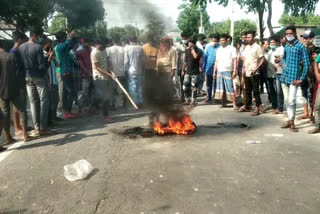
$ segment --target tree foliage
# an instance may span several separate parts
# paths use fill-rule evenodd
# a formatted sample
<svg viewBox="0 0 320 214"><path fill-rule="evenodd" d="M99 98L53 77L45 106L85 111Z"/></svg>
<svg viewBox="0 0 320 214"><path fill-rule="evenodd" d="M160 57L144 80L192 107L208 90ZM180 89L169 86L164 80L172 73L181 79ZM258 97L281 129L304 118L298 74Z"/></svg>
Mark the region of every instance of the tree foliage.
<svg viewBox="0 0 320 214"><path fill-rule="evenodd" d="M320 16L318 15L316 15L309 13L306 14L301 16L291 16L287 14L283 14L279 21L280 24L285 26L288 25L302 25L319 26L320 24Z"/></svg>
<svg viewBox="0 0 320 214"><path fill-rule="evenodd" d="M15 26L19 30L23 32L27 31L31 26L38 25L42 26L47 24L49 18L53 17L54 12L60 12L66 16L68 20L70 27L75 28L86 27L92 25L99 20L103 20L104 16L104 11L103 4L101 0L32 0L0 0L0 20L7 24Z"/></svg>
<svg viewBox="0 0 320 214"><path fill-rule="evenodd" d="M0 0L0 20L9 25L13 25L19 30L24 32L33 25L38 25L43 26L43 21L47 18L49 14L53 12L53 6L54 6L52 2L48 0Z"/></svg>
<svg viewBox="0 0 320 214"><path fill-rule="evenodd" d="M179 29L184 32L188 32L191 35L197 35L199 30L200 24L200 15L201 11L202 11L203 15L203 25L206 33L210 27L210 18L206 10L201 10L199 6L190 4L183 4L178 7L181 11L179 15L177 20L177 24Z"/></svg>
<svg viewBox="0 0 320 214"><path fill-rule="evenodd" d="M66 18L62 13L60 13L56 15L53 19L50 26L49 25L48 31L50 34L54 34L60 31L64 31L65 32L67 31L67 27Z"/></svg>
<svg viewBox="0 0 320 214"><path fill-rule="evenodd" d="M248 12L254 12L258 14L259 18L260 33L260 37L262 40L264 29L263 24L264 22L263 18L264 12L268 11L268 25L270 33L273 34L272 26L271 22L272 14L272 0L235 0L242 8L246 6L248 8ZM285 7L285 11L291 15L302 15L308 12L314 12L316 5L320 0L281 0ZM194 5L198 5L203 8L207 8L206 7L208 3L216 2L221 5L227 6L230 0L188 0Z"/></svg>
<svg viewBox="0 0 320 214"><path fill-rule="evenodd" d="M256 25L253 21L246 19L242 19L244 20L236 21L234 24L234 36L233 40L236 41L240 40L240 37L241 33L245 31L256 30ZM210 35L212 33L224 34L223 33L231 34L230 33L231 22L229 18L229 20L220 22L216 22L212 23L212 26L209 31Z"/></svg>
<svg viewBox="0 0 320 214"><path fill-rule="evenodd" d="M57 2L57 10L65 15L68 21L68 24L70 28L77 28L86 27L94 25L96 21L103 20L104 18L105 12L102 1L100 0L56 0Z"/></svg>
<svg viewBox="0 0 320 214"><path fill-rule="evenodd" d="M108 29L108 35L111 39L116 38L120 39L121 40L128 40L133 36L140 36L141 32L140 30L132 25L126 25L123 27L115 27Z"/></svg>

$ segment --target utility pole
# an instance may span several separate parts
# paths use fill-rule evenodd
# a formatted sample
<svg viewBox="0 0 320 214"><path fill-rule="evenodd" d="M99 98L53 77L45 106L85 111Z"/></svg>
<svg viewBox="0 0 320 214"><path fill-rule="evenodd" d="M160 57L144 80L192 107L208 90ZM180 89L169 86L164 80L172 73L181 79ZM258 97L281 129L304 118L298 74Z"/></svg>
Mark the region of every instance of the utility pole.
<svg viewBox="0 0 320 214"><path fill-rule="evenodd" d="M200 21L199 34L204 34L203 19L203 14L201 8L200 11Z"/></svg>
<svg viewBox="0 0 320 214"><path fill-rule="evenodd" d="M234 37L234 0L231 0L231 11L232 9L231 16L231 25L230 34L232 38ZM232 40L232 44L231 45L235 44L234 43L234 39L233 38Z"/></svg>

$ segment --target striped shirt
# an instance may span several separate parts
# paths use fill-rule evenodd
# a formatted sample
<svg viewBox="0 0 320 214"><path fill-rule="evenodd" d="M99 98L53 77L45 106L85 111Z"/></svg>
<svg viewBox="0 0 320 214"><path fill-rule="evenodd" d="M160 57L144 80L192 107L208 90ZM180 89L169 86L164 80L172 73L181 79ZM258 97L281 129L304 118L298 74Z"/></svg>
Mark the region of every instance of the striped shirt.
<svg viewBox="0 0 320 214"><path fill-rule="evenodd" d="M287 84L292 84L293 81L300 80L304 80L306 79L308 70L310 65L309 58L306 48L297 40L292 44L293 45L287 44L285 47L284 54L281 63L281 65L285 65L282 74L280 81ZM303 69L301 74L300 67L302 61L303 63Z"/></svg>

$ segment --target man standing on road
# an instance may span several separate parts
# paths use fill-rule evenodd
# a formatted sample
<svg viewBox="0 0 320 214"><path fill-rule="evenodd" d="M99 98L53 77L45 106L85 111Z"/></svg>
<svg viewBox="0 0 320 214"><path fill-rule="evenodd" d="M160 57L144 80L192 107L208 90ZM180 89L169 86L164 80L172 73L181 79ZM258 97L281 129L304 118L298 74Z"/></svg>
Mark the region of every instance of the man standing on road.
<svg viewBox="0 0 320 214"><path fill-rule="evenodd" d="M274 114L282 114L283 112L284 99L283 94L281 83L280 81L282 72L282 67L280 66L281 58L282 58L284 53L284 49L281 44L279 47L279 39L275 36L270 38L270 50L268 54L268 82L270 86L275 88L276 95L276 101L272 101L277 104L276 105L277 107L273 113ZM273 76L275 76L275 79L273 79Z"/></svg>
<svg viewBox="0 0 320 214"><path fill-rule="evenodd" d="M138 106L142 106L143 102L142 83L142 77L144 72L145 64L145 57L143 47L137 44L137 37L133 35L130 39L130 45L126 46L125 49L125 57L124 62L125 68L128 72L128 83L129 93L132 95L133 99Z"/></svg>
<svg viewBox="0 0 320 214"><path fill-rule="evenodd" d="M281 80L282 84L283 91L288 113L288 119L287 123L282 126L282 128L289 128L293 132L298 132L298 129L296 128L294 123L296 115L296 104L297 90L299 85L305 80L306 80L310 62L309 63L309 58L305 47L297 40L296 33L296 26L288 26L286 29L286 38L288 42L285 48L284 55L281 62L283 69ZM303 70L301 75L300 69L301 61L303 62Z"/></svg>
<svg viewBox="0 0 320 214"><path fill-rule="evenodd" d="M214 96L215 98L216 88L216 79L213 79L213 73L214 67L216 60L216 55L217 51L220 47L219 41L221 37L217 34L212 34L211 36L210 34L211 41L210 45L206 48L205 53L203 57L203 64L202 68L206 75L206 77L207 99L203 102L208 103L209 103Z"/></svg>
<svg viewBox="0 0 320 214"><path fill-rule="evenodd" d="M17 58L15 55L7 53L0 47L0 98L1 116L5 117L0 119L4 119L4 128L6 135L7 141L7 145L15 142L10 133L10 104L12 104L19 113L22 126L24 141L26 142L32 139L28 136L27 129L27 118L26 103L24 98L25 88L25 80L21 76L21 70L18 63Z"/></svg>
<svg viewBox="0 0 320 214"><path fill-rule="evenodd" d="M91 40L90 40L86 38L82 39L82 49L78 51L76 55L79 62L81 72L80 73L82 84L82 98L79 102L82 110L83 112L81 113L86 113L91 109L92 101L91 95L92 95L91 91L93 83L92 73L91 52Z"/></svg>
<svg viewBox="0 0 320 214"><path fill-rule="evenodd" d="M19 49L20 45L28 41L28 38L24 33L17 31L13 33L13 38L14 44L13 48L8 52L15 55L18 57L18 47ZM15 134L16 136L24 134L23 133L22 124L20 124L20 116L18 111L16 110L18 109L13 108L13 119L15 130ZM23 96L25 104L26 105L27 100L27 96L26 87L24 87L24 94ZM23 70L20 71L21 76L22 77L25 83L25 71ZM19 57L18 59L17 57L18 63L21 63L21 61L19 61ZM19 66L20 68L22 67L20 66Z"/></svg>
<svg viewBox="0 0 320 214"><path fill-rule="evenodd" d="M74 62L72 56L70 55L70 51L73 47L74 46L73 42L72 42L76 35L74 31L72 31L69 36L70 37L63 42L64 43L59 43L56 48L56 52L58 56L60 63L60 74L63 84L63 95L62 93L63 100L64 118L67 119L74 118L77 116L72 113L72 105L76 95L74 84L73 71L73 64Z"/></svg>
<svg viewBox="0 0 320 214"><path fill-rule="evenodd" d="M238 111L243 112L249 112L252 102L252 92L253 92L256 104L256 110L250 115L256 116L263 112L263 108L262 103L260 96L259 86L260 80L260 74L259 72L262 66L265 61L263 52L261 47L256 43L254 39L256 35L256 31L248 31L247 34L247 41L248 43L245 49L244 54L244 66L243 70L245 75L246 99L245 107L243 107Z"/></svg>
<svg viewBox="0 0 320 214"><path fill-rule="evenodd" d="M277 92L276 88L277 88L276 84L276 80L277 70L275 63L276 59L276 55L278 58L279 54L277 47L278 39L274 36L270 38L270 48L268 52L267 52L265 56L267 61L268 61L267 68L266 76L267 80L266 85L269 98L269 103L271 100L272 108L273 112L276 112L278 109L278 105Z"/></svg>
<svg viewBox="0 0 320 214"><path fill-rule="evenodd" d="M115 37L114 39L113 37L113 46L107 48L107 56L109 60L110 64L110 70L116 75L118 79L122 84L122 85L126 86L127 84L124 66L124 49L120 44L120 38ZM123 93L117 83L113 81L111 82L112 96L111 103L113 107L117 108L120 107L124 107L125 102L125 98Z"/></svg>
<svg viewBox="0 0 320 214"><path fill-rule="evenodd" d="M233 109L238 110L235 100L235 94L233 86L233 80L237 75L237 60L236 49L232 46L227 44L228 35L223 33L220 37L220 41L221 47L217 51L216 60L214 68L214 79L217 79L217 86L216 99L221 100L222 102L222 107L226 107L226 101L233 101Z"/></svg>
<svg viewBox="0 0 320 214"><path fill-rule="evenodd" d="M22 62L22 66L26 73L26 77L27 93L29 98L31 109L31 113L34 125L34 135L36 136L49 134L48 125L49 98L48 92L47 77L47 64L44 57L43 50L42 46L40 44L43 40L41 37L43 32L41 28L35 26L30 33L30 37L29 41L21 45L18 49L18 53L20 58Z"/></svg>
<svg viewBox="0 0 320 214"><path fill-rule="evenodd" d="M311 108L312 104L312 100L314 88L314 85L309 84L309 75L307 75L307 79L303 81L302 85L301 83L301 88L304 106L304 114L297 117L298 120L307 119L313 120L312 119L312 109L309 116L309 105ZM306 30L303 35L301 35L302 38L308 54L310 63L312 67L314 60L312 56L316 48L313 43L313 42L315 35L311 30Z"/></svg>
<svg viewBox="0 0 320 214"><path fill-rule="evenodd" d="M316 78L316 86L314 87L318 88L315 90L314 98L315 96L314 107L314 114L315 124L315 128L307 132L310 134L313 134L320 133L320 72L319 67L320 59L319 57L320 55L318 55L318 58L314 64L313 62L314 67L314 71Z"/></svg>
<svg viewBox="0 0 320 214"><path fill-rule="evenodd" d="M202 61L203 51L196 46L196 39L192 38L190 39L189 40L189 47L186 49L184 67L183 65L182 72L182 76L184 76L184 80L183 87L185 94L185 96L186 100L184 104L188 105L191 104L195 105L197 102L198 80L199 80L200 72L202 72ZM184 72L184 71L186 67L186 72Z"/></svg>
<svg viewBox="0 0 320 214"><path fill-rule="evenodd" d="M91 57L93 72L93 76L95 89L98 103L98 107L102 110L102 113L104 118L104 122L110 122L109 113L111 94L110 78L114 78L114 77L110 72L109 70L106 49L106 41L104 40L98 40L97 39L95 48L93 49L91 53Z"/></svg>

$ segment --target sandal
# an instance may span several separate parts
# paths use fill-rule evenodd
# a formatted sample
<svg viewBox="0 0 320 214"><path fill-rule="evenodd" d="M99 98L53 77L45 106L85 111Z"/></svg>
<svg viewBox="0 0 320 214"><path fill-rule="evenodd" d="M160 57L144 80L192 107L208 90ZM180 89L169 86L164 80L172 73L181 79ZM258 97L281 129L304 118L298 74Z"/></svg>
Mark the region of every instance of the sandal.
<svg viewBox="0 0 320 214"><path fill-rule="evenodd" d="M283 129L285 129L290 128L291 124L290 125L290 121L286 121L288 122L280 127Z"/></svg>
<svg viewBox="0 0 320 214"><path fill-rule="evenodd" d="M290 126L290 131L293 132L298 132L299 130L294 126L296 125L292 124Z"/></svg>

